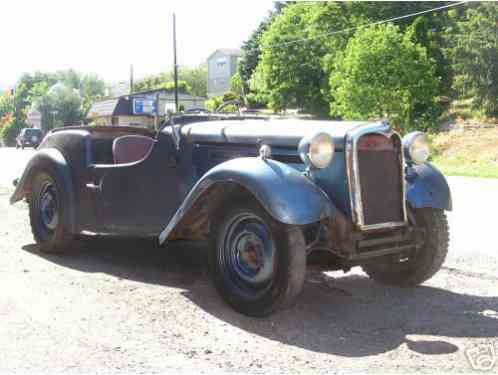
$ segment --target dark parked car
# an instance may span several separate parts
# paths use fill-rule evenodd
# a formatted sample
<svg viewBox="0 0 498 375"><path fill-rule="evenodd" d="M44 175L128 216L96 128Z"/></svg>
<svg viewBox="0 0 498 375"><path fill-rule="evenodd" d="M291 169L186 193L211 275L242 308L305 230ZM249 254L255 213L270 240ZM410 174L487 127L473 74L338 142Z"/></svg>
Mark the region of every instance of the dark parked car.
<svg viewBox="0 0 498 375"><path fill-rule="evenodd" d="M41 142L43 138L43 134L41 130L36 128L23 128L19 134L16 138L16 148L20 148L24 149L26 147L31 147L36 148Z"/></svg>
<svg viewBox="0 0 498 375"><path fill-rule="evenodd" d="M402 138L384 122L344 122L257 118L209 115L185 115L170 120L157 132L131 127L82 127L55 129L48 134L27 166L11 199L11 204L27 197L33 234L42 251L63 253L70 248L77 235L88 233L130 236L156 236L163 247L174 241L205 241L209 243L208 262L216 288L231 306L244 314L262 316L291 303L302 290L307 263L330 270L347 270L360 265L371 278L383 283L404 286L415 286L432 277L441 267L448 249L448 226L444 210L451 210L450 192L445 178L427 160L429 155L426 135L417 131Z"/></svg>

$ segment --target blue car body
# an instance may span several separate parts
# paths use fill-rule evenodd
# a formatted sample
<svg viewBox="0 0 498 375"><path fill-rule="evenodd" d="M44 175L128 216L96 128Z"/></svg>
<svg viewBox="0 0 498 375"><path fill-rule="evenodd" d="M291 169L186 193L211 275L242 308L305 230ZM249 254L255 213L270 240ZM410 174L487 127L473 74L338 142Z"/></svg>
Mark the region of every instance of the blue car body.
<svg viewBox="0 0 498 375"><path fill-rule="evenodd" d="M410 209L428 207L451 210L451 196L445 177L430 164L412 165L405 162L399 136L384 122L343 122L296 120L252 119L230 116L207 116L191 115L172 119L158 132L126 127L79 127L52 131L46 137L24 172L11 199L11 204L29 195L32 177L44 163L53 163L67 183L62 194L68 209L64 219L73 233L96 233L132 236L158 236L161 244L180 239L205 240L210 234L210 217L220 205L232 204L243 195L253 197L277 221L285 225L302 226L309 230L309 245L319 243L336 251L337 255L351 259L360 256L353 242L374 239L385 246L370 252L362 252L362 257L375 256L403 250L413 238L410 221ZM320 131L329 134L335 144L335 155L330 165L324 169L308 171L298 153L297 146L303 137ZM151 138L151 148L144 157L117 165L113 159L113 146L116 139L124 136L138 136ZM386 164L380 158L377 164L382 171L369 177L365 174L376 155L372 145L360 142L364 135L372 136L371 140L383 145L384 139L393 144L383 152ZM259 157L259 149L264 144L271 148L271 157ZM386 185L392 192L387 195L377 180L394 181ZM392 206L390 215L381 213L383 204ZM369 194L368 186L379 190Z"/></svg>

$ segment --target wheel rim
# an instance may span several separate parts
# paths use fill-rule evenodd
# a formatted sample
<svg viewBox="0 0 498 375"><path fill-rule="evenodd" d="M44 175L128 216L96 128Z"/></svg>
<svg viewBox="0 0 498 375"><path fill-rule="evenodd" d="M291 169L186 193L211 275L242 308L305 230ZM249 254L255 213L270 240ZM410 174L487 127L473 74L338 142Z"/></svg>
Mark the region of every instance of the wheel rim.
<svg viewBox="0 0 498 375"><path fill-rule="evenodd" d="M43 186L39 198L39 211L42 224L46 230L50 231L54 231L57 226L59 221L58 204L57 195L55 187L52 183L46 182Z"/></svg>
<svg viewBox="0 0 498 375"><path fill-rule="evenodd" d="M225 277L229 279L239 290L250 296L256 296L266 291L271 287L273 280L276 261L276 254L275 247L270 230L261 218L249 213L242 213L232 218L226 227L226 229L218 256L218 260L221 270L225 270Z"/></svg>

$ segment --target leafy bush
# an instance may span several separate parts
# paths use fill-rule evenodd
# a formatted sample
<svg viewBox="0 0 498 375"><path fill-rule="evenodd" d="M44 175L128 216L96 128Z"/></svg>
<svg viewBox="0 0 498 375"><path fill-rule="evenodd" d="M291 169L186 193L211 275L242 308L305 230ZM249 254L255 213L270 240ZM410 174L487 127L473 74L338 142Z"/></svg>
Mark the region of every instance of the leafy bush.
<svg viewBox="0 0 498 375"><path fill-rule="evenodd" d="M3 144L10 147L15 146L16 138L22 129L26 127L25 123L21 121L16 121L12 118L2 126L1 131L1 136Z"/></svg>
<svg viewBox="0 0 498 375"><path fill-rule="evenodd" d="M396 25L382 25L357 31L354 37L350 39L344 52L339 54L334 64L334 70L330 77L331 95L334 100L331 104L331 114L342 116L348 119L383 118L387 117L395 128L402 131L414 129L426 130L435 126L437 117L442 113L436 99L439 89L439 80L434 76L435 68L433 62L428 58L425 48L413 42L408 33L402 34Z"/></svg>
<svg viewBox="0 0 498 375"><path fill-rule="evenodd" d="M229 91L224 94L223 96L219 96L213 97L209 99L205 102L205 105L208 110L212 112L216 111L221 105L227 102L235 100L239 100L243 102L239 95ZM237 106L232 104L226 106L220 111L228 113L237 111Z"/></svg>
<svg viewBox="0 0 498 375"><path fill-rule="evenodd" d="M249 108L256 109L266 108L266 107L268 103L268 98L264 94L256 93L250 93L246 95L246 104L247 104Z"/></svg>
<svg viewBox="0 0 498 375"><path fill-rule="evenodd" d="M217 96L209 99L205 101L205 106L209 111L214 112L223 102L223 97L221 96Z"/></svg>

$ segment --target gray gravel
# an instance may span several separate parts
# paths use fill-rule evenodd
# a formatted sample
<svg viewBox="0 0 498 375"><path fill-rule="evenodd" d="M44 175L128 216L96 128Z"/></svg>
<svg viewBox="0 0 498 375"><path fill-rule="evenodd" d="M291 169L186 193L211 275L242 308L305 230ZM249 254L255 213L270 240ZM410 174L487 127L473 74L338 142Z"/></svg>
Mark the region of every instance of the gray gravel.
<svg viewBox="0 0 498 375"><path fill-rule="evenodd" d="M234 312L220 300L207 275L200 249L176 247L162 250L149 241L91 240L62 257L38 253L29 228L26 203L8 206L8 199L13 189L10 184L32 152L27 150L0 149L0 281L0 372L215 372L287 373L352 372L472 372L465 355L466 350L484 343L493 343L498 351L498 255L494 238L496 226L490 215L498 212L497 202L498 180L451 178L455 210L449 217L452 232L450 254L443 270L423 286L413 289L403 289L380 286L370 281L358 268L345 275L341 272L308 274L303 294L295 307L264 319L247 318Z"/></svg>

